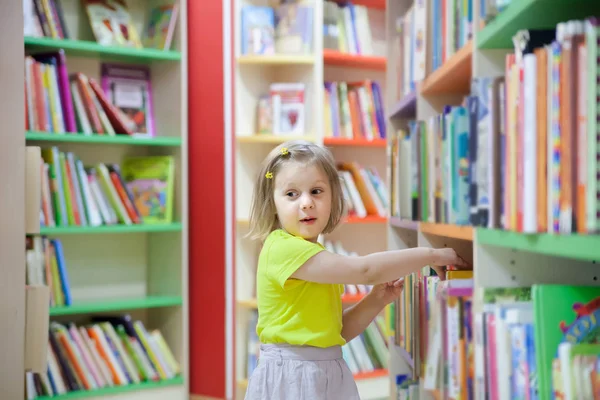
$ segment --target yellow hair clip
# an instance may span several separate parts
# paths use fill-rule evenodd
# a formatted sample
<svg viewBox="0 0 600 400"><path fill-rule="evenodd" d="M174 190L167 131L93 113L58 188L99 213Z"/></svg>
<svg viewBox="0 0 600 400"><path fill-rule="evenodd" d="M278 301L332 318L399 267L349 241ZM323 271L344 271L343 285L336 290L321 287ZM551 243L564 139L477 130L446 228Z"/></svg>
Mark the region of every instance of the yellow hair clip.
<svg viewBox="0 0 600 400"><path fill-rule="evenodd" d="M266 178L268 179L272 179L273 177L273 173L271 172L267 172L265 175Z"/></svg>
<svg viewBox="0 0 600 400"><path fill-rule="evenodd" d="M286 147L282 147L284 148L281 148L281 154L284 155L284 156L289 154L288 149Z"/></svg>

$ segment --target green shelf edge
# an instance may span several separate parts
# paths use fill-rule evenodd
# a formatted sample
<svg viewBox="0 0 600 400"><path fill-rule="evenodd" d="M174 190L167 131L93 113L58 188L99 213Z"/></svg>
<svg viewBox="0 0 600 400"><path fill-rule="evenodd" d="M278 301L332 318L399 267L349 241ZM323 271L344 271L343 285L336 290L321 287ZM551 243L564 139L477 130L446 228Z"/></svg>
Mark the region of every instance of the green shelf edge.
<svg viewBox="0 0 600 400"><path fill-rule="evenodd" d="M25 136L25 140L36 141L61 142L96 144L134 145L157 146L181 146L182 140L178 137L155 137L151 138L135 137L124 135L111 136L107 135L85 135L82 133L70 133L60 134L44 132L34 132L28 131Z"/></svg>
<svg viewBox="0 0 600 400"><path fill-rule="evenodd" d="M149 390L171 386L180 385L184 383L183 377L179 376L174 378L156 382L147 382L123 386L117 386L88 391L77 391L51 397L47 396L41 396L36 398L36 400L59 400L74 399L91 398L101 396L105 396L144 390Z"/></svg>
<svg viewBox="0 0 600 400"><path fill-rule="evenodd" d="M177 306L183 305L183 301L181 296L150 296L143 298L122 299L109 301L83 302L74 304L70 306L61 306L51 307L49 312L50 316L57 316L83 314L101 312L106 312L126 310L143 309Z"/></svg>
<svg viewBox="0 0 600 400"><path fill-rule="evenodd" d="M552 256L556 256L587 261L600 261L600 235L582 235L572 234L568 235L560 234L524 234L515 232L489 229L477 228L476 232L478 244L514 249Z"/></svg>
<svg viewBox="0 0 600 400"><path fill-rule="evenodd" d="M600 12L600 3L596 0L513 0L506 9L499 14L480 31L476 33L476 47L480 49L514 49L512 37L518 30L523 29L554 28L558 22L567 21L571 19L582 19Z"/></svg>
<svg viewBox="0 0 600 400"><path fill-rule="evenodd" d="M176 222L175 223L161 224L145 224L123 225L106 225L94 227L84 226L47 227L40 227L40 235L78 234L90 234L113 233L143 233L170 232L181 231L182 227L182 223Z"/></svg>
<svg viewBox="0 0 600 400"><path fill-rule="evenodd" d="M109 58L115 60L124 60L171 61L177 61L181 60L181 52L169 50L168 51L146 48L140 49L120 47L104 46L92 41L88 41L68 39L57 39L42 37L24 37L24 46L34 49L36 48L47 49L63 49L67 55L82 56L87 56L94 55Z"/></svg>

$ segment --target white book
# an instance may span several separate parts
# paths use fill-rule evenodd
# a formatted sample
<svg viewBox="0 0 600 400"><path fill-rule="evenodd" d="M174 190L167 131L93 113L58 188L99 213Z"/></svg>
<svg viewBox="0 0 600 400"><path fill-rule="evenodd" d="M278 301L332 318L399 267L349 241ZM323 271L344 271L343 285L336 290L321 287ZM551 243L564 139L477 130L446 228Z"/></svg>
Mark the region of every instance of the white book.
<svg viewBox="0 0 600 400"><path fill-rule="evenodd" d="M524 119L523 140L524 144L523 171L523 233L537 233L537 190L537 95L536 91L537 81L537 62L535 54L530 53L525 55L523 60L524 80Z"/></svg>

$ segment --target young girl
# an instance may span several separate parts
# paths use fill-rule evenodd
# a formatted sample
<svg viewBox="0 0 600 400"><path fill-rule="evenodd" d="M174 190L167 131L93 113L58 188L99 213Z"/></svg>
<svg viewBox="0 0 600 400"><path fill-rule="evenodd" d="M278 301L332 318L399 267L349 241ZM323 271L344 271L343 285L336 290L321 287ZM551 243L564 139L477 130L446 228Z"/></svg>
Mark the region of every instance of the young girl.
<svg viewBox="0 0 600 400"><path fill-rule="evenodd" d="M450 264L465 266L465 262L451 249L416 248L381 252L359 257L350 257L328 252L317 241L319 235L332 232L343 218L345 205L341 182L332 155L325 148L306 141L290 141L275 148L265 159L255 185L250 217L250 236L264 241L257 267L258 334L261 344L258 365L250 378L245 400L302 400L354 400L360 398L351 372L342 357L341 346L363 332L382 309L399 295L403 280L399 279L430 264L444 280L445 274L441 267ZM372 291L359 303L343 311L341 300L345 284L363 284L374 285Z"/></svg>

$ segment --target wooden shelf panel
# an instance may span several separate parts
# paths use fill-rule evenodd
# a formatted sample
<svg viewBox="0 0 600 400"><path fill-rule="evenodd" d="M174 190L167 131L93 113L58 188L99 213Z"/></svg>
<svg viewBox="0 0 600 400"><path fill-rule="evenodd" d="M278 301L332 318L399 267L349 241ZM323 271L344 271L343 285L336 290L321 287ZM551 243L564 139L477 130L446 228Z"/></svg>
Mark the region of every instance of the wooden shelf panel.
<svg viewBox="0 0 600 400"><path fill-rule="evenodd" d="M116 136L95 134L91 135L86 135L82 133L61 133L39 132L26 132L25 139L29 141L62 142L97 144L131 145L152 146L172 146L176 147L181 146L182 140L180 137L155 137L151 138L137 137L126 135L114 135Z"/></svg>
<svg viewBox="0 0 600 400"><path fill-rule="evenodd" d="M328 49L323 49L323 61L325 65L337 66L341 66L349 68L376 70L385 70L387 62L386 57L356 55Z"/></svg>
<svg viewBox="0 0 600 400"><path fill-rule="evenodd" d="M179 61L181 58L181 53L177 51L165 50L166 51L149 48L138 49L132 48L103 46L95 42L69 39L56 39L44 37L25 37L24 42L26 49L39 50L52 50L63 49L67 55L87 57L93 57L103 59L109 59L115 61L132 61L141 62L164 61Z"/></svg>
<svg viewBox="0 0 600 400"><path fill-rule="evenodd" d="M315 63L316 59L315 55L293 55L278 54L274 55L242 55L237 58L237 63L244 65L295 65L302 64L311 65Z"/></svg>
<svg viewBox="0 0 600 400"><path fill-rule="evenodd" d="M350 216L343 220L343 223L348 224L371 224L375 223L384 224L387 222L387 218L376 215L367 215L366 217L362 217Z"/></svg>
<svg viewBox="0 0 600 400"><path fill-rule="evenodd" d="M385 148L387 145L387 141L384 139L375 139L371 140L365 139L350 139L338 137L324 137L324 145L329 146L341 146L364 147L374 147Z"/></svg>
<svg viewBox="0 0 600 400"><path fill-rule="evenodd" d="M390 225L391 225L397 228L401 228L411 230L417 231L419 228L419 222L400 218L401 217L389 217Z"/></svg>
<svg viewBox="0 0 600 400"><path fill-rule="evenodd" d="M421 84L420 91L423 96L431 95L468 93L470 91L472 68L472 61L473 44L470 40L465 46L458 51L440 67L428 76Z"/></svg>
<svg viewBox="0 0 600 400"><path fill-rule="evenodd" d="M473 241L473 226L462 226L447 224L442 224L423 222L419 222L419 228L422 233L434 235L443 237Z"/></svg>
<svg viewBox="0 0 600 400"><path fill-rule="evenodd" d="M50 316L72 315L102 312L108 312L125 310L144 309L164 307L179 306L183 304L182 296L149 296L142 298L126 299L90 302L86 302L76 303L70 306L56 306L50 308Z"/></svg>
<svg viewBox="0 0 600 400"><path fill-rule="evenodd" d="M524 234L516 232L490 229L476 229L477 240L479 244L521 250L535 253L588 261L600 261L600 235L554 234Z"/></svg>

